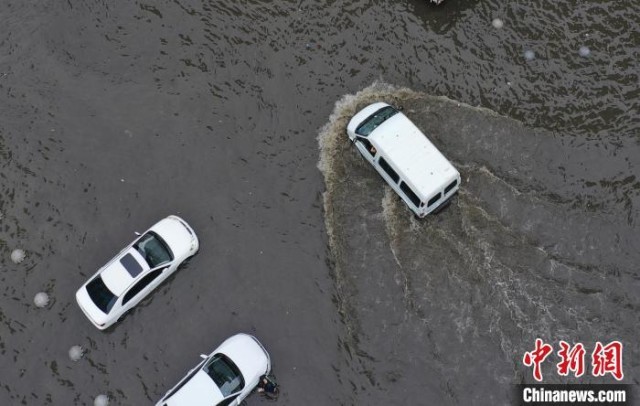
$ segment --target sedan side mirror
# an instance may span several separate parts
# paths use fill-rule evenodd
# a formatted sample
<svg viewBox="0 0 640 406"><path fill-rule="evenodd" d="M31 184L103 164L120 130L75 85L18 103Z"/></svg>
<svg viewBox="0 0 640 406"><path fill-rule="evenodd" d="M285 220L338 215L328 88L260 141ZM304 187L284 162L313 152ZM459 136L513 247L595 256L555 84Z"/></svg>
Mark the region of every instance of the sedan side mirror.
<svg viewBox="0 0 640 406"><path fill-rule="evenodd" d="M137 236L141 236L141 233L136 231L133 233Z"/></svg>
<svg viewBox="0 0 640 406"><path fill-rule="evenodd" d="M208 356L204 354L200 354L200 356L202 359L206 359Z"/></svg>

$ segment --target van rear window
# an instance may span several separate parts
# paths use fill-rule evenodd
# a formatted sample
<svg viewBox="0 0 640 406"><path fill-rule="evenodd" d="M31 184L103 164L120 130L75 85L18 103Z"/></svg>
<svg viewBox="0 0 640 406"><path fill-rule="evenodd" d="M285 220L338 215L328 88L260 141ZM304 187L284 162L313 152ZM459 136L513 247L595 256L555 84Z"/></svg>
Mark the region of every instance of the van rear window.
<svg viewBox="0 0 640 406"><path fill-rule="evenodd" d="M404 181L400 183L400 188L416 207L419 207L421 202L419 198L418 197L408 185L407 185Z"/></svg>
<svg viewBox="0 0 640 406"><path fill-rule="evenodd" d="M458 181L457 182L457 179L455 180L445 188L444 193L447 194L456 186Z"/></svg>
<svg viewBox="0 0 640 406"><path fill-rule="evenodd" d="M384 159L385 158L381 157L379 159L379 164L380 166L393 180L396 183L400 180L398 175Z"/></svg>
<svg viewBox="0 0 640 406"><path fill-rule="evenodd" d="M439 193L437 194L429 200L427 206L429 207L436 203L441 197L441 193Z"/></svg>
<svg viewBox="0 0 640 406"><path fill-rule="evenodd" d="M356 132L358 134L366 137L374 130L385 121L399 112L391 106L386 106L379 110L374 113L370 116L361 124L357 127Z"/></svg>

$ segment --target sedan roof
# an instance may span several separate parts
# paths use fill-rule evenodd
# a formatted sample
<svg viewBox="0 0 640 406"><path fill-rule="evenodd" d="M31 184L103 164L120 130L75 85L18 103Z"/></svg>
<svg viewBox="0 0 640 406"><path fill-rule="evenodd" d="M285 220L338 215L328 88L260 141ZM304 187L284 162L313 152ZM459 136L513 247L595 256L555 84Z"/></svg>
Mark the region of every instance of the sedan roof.
<svg viewBox="0 0 640 406"><path fill-rule="evenodd" d="M118 256L106 266L101 273L101 277L104 283L107 287L114 295L119 296L136 280L138 276L149 270L149 266L135 248L131 248Z"/></svg>

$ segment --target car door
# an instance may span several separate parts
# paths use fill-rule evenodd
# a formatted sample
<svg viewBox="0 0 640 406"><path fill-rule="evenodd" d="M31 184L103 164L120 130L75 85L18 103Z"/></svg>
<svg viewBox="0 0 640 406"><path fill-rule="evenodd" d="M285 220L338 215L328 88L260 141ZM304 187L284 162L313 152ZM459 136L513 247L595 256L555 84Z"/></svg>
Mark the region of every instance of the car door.
<svg viewBox="0 0 640 406"><path fill-rule="evenodd" d="M373 164L373 162L377 152L371 143L367 139L363 137L357 136L354 142L356 147L364 158L368 161Z"/></svg>
<svg viewBox="0 0 640 406"><path fill-rule="evenodd" d="M151 271L131 287L123 297L122 305L123 307L123 312L128 310L135 306L138 303L161 282L164 278L161 277L165 271L169 269L169 265L165 265L157 269Z"/></svg>
<svg viewBox="0 0 640 406"><path fill-rule="evenodd" d="M245 381L245 386L240 395L238 399L238 404L239 404L246 398L251 394L258 385L259 381L260 380L258 376L254 376L254 378L249 381L246 381L247 377L243 375L243 378ZM266 375L267 371L265 371Z"/></svg>
<svg viewBox="0 0 640 406"><path fill-rule="evenodd" d="M236 406L240 404L241 400L239 397L240 393L236 393L236 394L230 396L219 403L218 402L217 406Z"/></svg>
<svg viewBox="0 0 640 406"><path fill-rule="evenodd" d="M162 266L164 266L168 268L165 272L165 273L167 277L174 273L182 263L184 260L176 258L175 258L169 263Z"/></svg>

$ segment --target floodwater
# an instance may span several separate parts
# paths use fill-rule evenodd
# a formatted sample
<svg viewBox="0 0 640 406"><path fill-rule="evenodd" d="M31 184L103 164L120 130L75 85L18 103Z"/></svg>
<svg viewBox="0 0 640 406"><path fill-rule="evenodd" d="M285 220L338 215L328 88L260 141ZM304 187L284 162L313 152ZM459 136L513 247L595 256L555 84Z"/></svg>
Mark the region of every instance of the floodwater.
<svg viewBox="0 0 640 406"><path fill-rule="evenodd" d="M99 394L108 394L112 405L152 405L199 360L230 335L242 331L256 335L270 352L282 393L277 405L509 404L514 383L531 382L531 372L520 364L538 336L549 342L624 342L625 383L638 383L639 328L640 108L640 3L630 1L508 2L446 1L437 7L425 1L262 2L184 1L118 3L69 0L65 2L3 1L0 25L0 405L87 405ZM461 192L441 214L417 221L345 139L344 123L357 108L379 98L400 106L456 165L463 176ZM115 327L101 333L86 320L74 301L75 289L139 232L171 212L183 216L199 234L202 251ZM78 344L87 351L78 362L69 359L69 349ZM36 293L47 292L50 300L44 309L33 305ZM16 265L10 258L14 248L25 249L26 259ZM544 364L545 381L560 381L551 364ZM505 21L502 29L492 27L494 17ZM267 403L256 394L246 404Z"/></svg>

